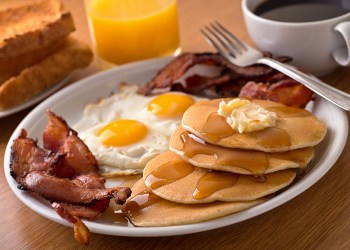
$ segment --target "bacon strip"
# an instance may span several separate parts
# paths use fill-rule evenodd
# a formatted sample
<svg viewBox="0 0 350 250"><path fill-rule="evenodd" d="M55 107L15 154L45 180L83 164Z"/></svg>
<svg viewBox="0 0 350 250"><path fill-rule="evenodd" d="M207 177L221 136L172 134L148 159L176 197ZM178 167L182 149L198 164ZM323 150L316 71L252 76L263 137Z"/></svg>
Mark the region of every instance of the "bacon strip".
<svg viewBox="0 0 350 250"><path fill-rule="evenodd" d="M298 107L303 108L313 97L314 93L303 85L291 79L285 79L277 82L269 86L265 84L261 83L251 82L247 83L240 91L239 97L244 97L256 99L261 99L273 101L281 103L290 106Z"/></svg>
<svg viewBox="0 0 350 250"><path fill-rule="evenodd" d="M75 221L71 221L71 217L76 217L90 220L94 220L98 218L101 214L101 212L88 206L73 205L71 204L61 203L55 202L51 205L59 215L63 218L71 222L72 224Z"/></svg>
<svg viewBox="0 0 350 250"><path fill-rule="evenodd" d="M60 159L62 159L63 155L57 154L53 154L49 151L42 149L38 147L37 142L30 138L27 138L27 132L22 128L21 133L17 139L13 143L11 147L10 172L12 177L18 182L21 178L25 177L28 173L34 170L49 174L52 174L54 168L58 163Z"/></svg>
<svg viewBox="0 0 350 250"><path fill-rule="evenodd" d="M267 94L269 86L266 84L259 82L261 83L257 83L253 81L249 81L244 87L243 86L239 94L239 97L245 97L255 99L260 99L264 100L267 98L268 94Z"/></svg>
<svg viewBox="0 0 350 250"><path fill-rule="evenodd" d="M72 181L78 186L79 186L90 189L102 188L106 187L104 185L106 181L104 177L101 177L93 175L85 174L83 174L78 176Z"/></svg>
<svg viewBox="0 0 350 250"><path fill-rule="evenodd" d="M90 232L86 226L78 217L74 217L76 222L74 222L74 236L77 241L81 244L84 245L88 245L91 237Z"/></svg>
<svg viewBox="0 0 350 250"><path fill-rule="evenodd" d="M188 89L188 91L193 93L198 92L205 88L211 87L223 84L237 79L238 77L230 72L222 72L222 74L218 76L214 77L209 77L201 76L196 74L187 78L186 81L186 89Z"/></svg>
<svg viewBox="0 0 350 250"><path fill-rule="evenodd" d="M287 76L265 65L254 65L246 67L239 67L231 63L219 54L215 53L184 53L173 60L161 70L157 74L154 78L143 87L139 89L139 94L149 95L163 91L180 91L209 98L234 97L238 96L269 100L280 102L290 106L304 107L313 97L313 93L305 87ZM213 65L222 68L220 75L212 77L203 76L195 74L186 78L184 83L177 82L188 70L197 64ZM281 62L287 62L291 61L291 57L279 56L274 58ZM264 56L272 58L272 54L268 52L264 52ZM290 96L287 92L291 92Z"/></svg>
<svg viewBox="0 0 350 250"><path fill-rule="evenodd" d="M49 122L43 134L44 149L37 146L37 142L30 138L27 138L27 132L23 130L18 138L14 140L11 150L11 156L10 169L12 177L19 183L18 188L35 193L53 202L53 208L61 217L74 224L74 230L76 239L82 244L88 244L90 237L89 231L80 218L91 220L97 219L108 207L111 198L113 198L117 204L124 204L131 193L131 188L121 187L105 188L105 179L99 175L97 161L83 141L79 138L77 133L68 126L64 119L49 111L47 113Z"/></svg>
<svg viewBox="0 0 350 250"><path fill-rule="evenodd" d="M125 192L123 191L128 192L128 188L121 187L117 187L100 189L92 189L81 187L77 185L71 180L54 177L50 175L36 171L30 171L23 180L22 184L24 188L38 194L46 199L51 200L49 201L63 202L71 204L89 204L94 203L99 200L107 198L115 198L118 203L125 203L127 195L121 195Z"/></svg>
<svg viewBox="0 0 350 250"><path fill-rule="evenodd" d="M231 63L219 54L215 53L184 53L172 61L161 70L157 74L154 78L143 87L139 91L140 94L148 95L152 94L154 89L160 89L169 88L182 76L192 67L197 64L213 65L226 68L231 71L231 75L238 75L241 77L254 78L268 75L275 70L267 66L263 65L256 65L245 67L239 67ZM280 60L287 60L287 57L281 57Z"/></svg>
<svg viewBox="0 0 350 250"><path fill-rule="evenodd" d="M273 101L282 103L288 106L305 107L308 102L312 99L314 95L313 91L312 91L303 85L293 80L286 79L274 84L269 87L268 91L268 95L267 99Z"/></svg>
<svg viewBox="0 0 350 250"><path fill-rule="evenodd" d="M71 211L76 211L77 209L76 208L70 209L74 206L70 205L55 203L53 203L52 206L55 210L60 216L74 225L74 234L75 238L80 244L84 245L88 245L90 240L90 232L86 225L82 222L78 216L72 214ZM94 212L92 211L88 211L92 213ZM83 207L78 207L81 208ZM85 213L86 215L86 210Z"/></svg>
<svg viewBox="0 0 350 250"><path fill-rule="evenodd" d="M73 178L77 176L82 174L99 175L97 162L95 158L91 152L82 140L78 136L77 132L70 128L64 119L47 110L48 124L46 128L43 133L44 148L60 154L65 154L63 161L58 167L55 171L55 175L64 178Z"/></svg>

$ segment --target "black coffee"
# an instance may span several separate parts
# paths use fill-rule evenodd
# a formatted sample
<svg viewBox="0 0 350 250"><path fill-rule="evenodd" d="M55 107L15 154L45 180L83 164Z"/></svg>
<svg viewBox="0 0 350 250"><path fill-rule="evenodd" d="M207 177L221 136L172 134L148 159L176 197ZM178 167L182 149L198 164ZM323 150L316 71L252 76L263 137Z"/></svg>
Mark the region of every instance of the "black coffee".
<svg viewBox="0 0 350 250"><path fill-rule="evenodd" d="M342 2L344 3L350 0L307 0L268 0L258 5L254 11L254 13L264 18L276 21L289 22L310 22L323 20L332 18L348 13L350 9L346 9Z"/></svg>

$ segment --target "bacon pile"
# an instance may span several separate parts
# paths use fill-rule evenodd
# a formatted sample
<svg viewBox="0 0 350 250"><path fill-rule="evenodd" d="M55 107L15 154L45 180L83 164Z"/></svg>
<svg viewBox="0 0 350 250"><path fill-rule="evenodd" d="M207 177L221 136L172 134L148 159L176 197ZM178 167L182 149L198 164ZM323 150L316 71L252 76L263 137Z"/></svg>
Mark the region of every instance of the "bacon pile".
<svg viewBox="0 0 350 250"><path fill-rule="evenodd" d="M131 194L130 188L122 187L105 188L105 179L100 176L96 159L82 140L78 137L77 133L68 126L64 119L48 111L48 124L43 133L43 142L44 148L40 148L35 140L28 138L25 130L23 129L19 137L15 139L11 148L11 161L10 166L11 176L19 183L18 188L24 190L32 192L52 202L52 206L59 215L74 225L75 238L82 244L87 245L90 238L90 234L88 229L80 219L95 220L108 208L110 199L113 198L117 204L124 204L126 200Z"/></svg>
<svg viewBox="0 0 350 250"><path fill-rule="evenodd" d="M209 98L230 97L243 97L268 100L282 103L290 106L303 107L313 98L313 92L300 83L277 71L268 66L258 64L246 67L241 67L234 65L219 54L215 53L184 53L176 58L167 65L149 82L139 90L139 94L150 95L164 91L180 91L195 95L205 96ZM191 68L198 64L212 65L220 67L221 71L219 75L214 77L208 77L195 74L186 78L184 84L177 81ZM284 56L274 58L281 62L289 62L291 58ZM265 52L264 56L272 58L272 54Z"/></svg>

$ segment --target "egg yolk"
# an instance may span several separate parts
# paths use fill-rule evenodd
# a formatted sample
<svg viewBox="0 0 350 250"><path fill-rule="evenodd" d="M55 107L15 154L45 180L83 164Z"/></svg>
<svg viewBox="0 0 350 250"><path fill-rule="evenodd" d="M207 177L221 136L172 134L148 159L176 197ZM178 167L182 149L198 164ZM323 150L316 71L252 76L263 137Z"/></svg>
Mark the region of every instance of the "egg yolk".
<svg viewBox="0 0 350 250"><path fill-rule="evenodd" d="M191 106L194 102L193 98L190 96L182 94L168 93L167 94L163 94L156 97L152 100L149 102L148 107L147 107L150 112L157 116L162 117L178 117L182 116L186 109Z"/></svg>
<svg viewBox="0 0 350 250"><path fill-rule="evenodd" d="M138 121L134 120L118 120L112 122L101 128L97 135L103 144L107 146L125 146L137 142L141 140L147 135L148 129L144 124Z"/></svg>

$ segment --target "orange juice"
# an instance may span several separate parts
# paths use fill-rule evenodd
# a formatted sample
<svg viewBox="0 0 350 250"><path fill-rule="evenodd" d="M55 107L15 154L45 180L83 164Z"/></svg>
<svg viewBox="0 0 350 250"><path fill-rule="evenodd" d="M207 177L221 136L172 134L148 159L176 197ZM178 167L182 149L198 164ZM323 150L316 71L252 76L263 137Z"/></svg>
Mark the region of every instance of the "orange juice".
<svg viewBox="0 0 350 250"><path fill-rule="evenodd" d="M86 0L87 12L97 54L103 60L115 64L121 64L137 60L168 55L173 54L179 47L179 34L177 18L177 5L176 0Z"/></svg>

